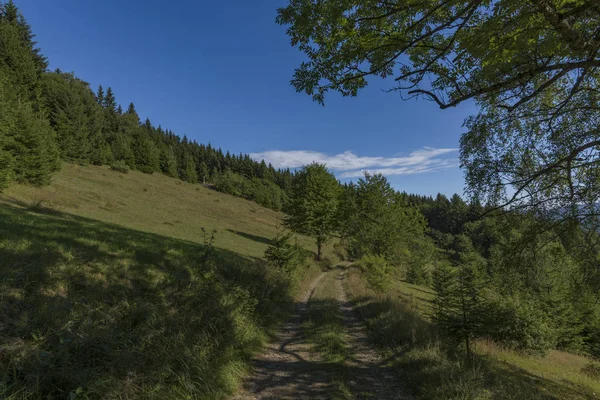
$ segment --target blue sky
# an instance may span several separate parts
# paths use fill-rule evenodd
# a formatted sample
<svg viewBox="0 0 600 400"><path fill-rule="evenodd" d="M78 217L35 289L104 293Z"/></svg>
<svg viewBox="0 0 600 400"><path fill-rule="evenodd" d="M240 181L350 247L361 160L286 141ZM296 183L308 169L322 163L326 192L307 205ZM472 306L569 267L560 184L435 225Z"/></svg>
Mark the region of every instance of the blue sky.
<svg viewBox="0 0 600 400"><path fill-rule="evenodd" d="M133 100L140 115L177 133L237 153L242 152L265 158L278 166L295 166L313 160L324 162L341 178L352 179L364 169L384 172L398 190L426 194L464 192L464 178L458 167L458 146L464 118L476 110L469 104L450 110L439 110L435 104L422 100L401 101L399 94L382 92L392 83L376 79L356 98L345 98L331 93L323 107L312 101L308 95L296 93L289 82L295 69L304 58L302 53L291 47L284 28L275 24L276 9L286 4L285 0L274 0L213 2L184 0L162 1L147 1L15 0L36 33L38 44L49 59L51 67L73 72L96 88L100 84L112 87L123 107Z"/></svg>

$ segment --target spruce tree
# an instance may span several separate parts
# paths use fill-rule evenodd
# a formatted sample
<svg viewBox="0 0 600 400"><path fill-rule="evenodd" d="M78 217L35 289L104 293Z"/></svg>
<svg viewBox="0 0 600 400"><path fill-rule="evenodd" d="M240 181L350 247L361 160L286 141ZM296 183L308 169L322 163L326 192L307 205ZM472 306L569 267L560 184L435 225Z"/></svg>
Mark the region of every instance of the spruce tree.
<svg viewBox="0 0 600 400"><path fill-rule="evenodd" d="M159 163L161 172L166 175L172 177L178 177L177 166L177 159L173 150L169 145L163 144L161 148L160 154L160 158Z"/></svg>
<svg viewBox="0 0 600 400"><path fill-rule="evenodd" d="M104 102L105 96L104 90L102 86L103 85L99 85L96 96L97 103L102 106L104 106Z"/></svg>
<svg viewBox="0 0 600 400"><path fill-rule="evenodd" d="M105 109L109 112L111 113L115 113L117 108L117 105L116 98L111 87L108 87L107 91L102 104Z"/></svg>
<svg viewBox="0 0 600 400"><path fill-rule="evenodd" d="M479 254L475 252L469 238L464 235L459 235L456 239L456 246L458 250L458 266L453 270L445 264L441 263L437 265L433 273L433 286L436 292L436 297L433 302L433 313L432 318L444 333L464 344L467 359L472 359L472 339L480 334L484 317L485 303L482 295L482 291L485 285L482 275L482 264L483 260Z"/></svg>
<svg viewBox="0 0 600 400"><path fill-rule="evenodd" d="M52 173L56 171L60 167L59 160L59 153L55 138L55 134L48 122L43 116L35 113L28 104L17 109L17 116L15 130L14 144L12 148L12 153L15 159L14 166L14 171L17 181L30 184L37 186L41 186L49 183Z"/></svg>
<svg viewBox="0 0 600 400"><path fill-rule="evenodd" d="M8 92L11 87L6 83L8 78L0 76L0 190L8 186L13 177L13 156L10 150L14 147L14 131L15 127L14 104L11 100Z"/></svg>
<svg viewBox="0 0 600 400"><path fill-rule="evenodd" d="M432 286L436 294L436 295L432 303L432 312L431 317L438 327L445 331L449 330L452 324L453 310L451 301L454 295L456 283L453 269L448 264L441 262L436 262L435 267L432 273Z"/></svg>
<svg viewBox="0 0 600 400"><path fill-rule="evenodd" d="M279 229L278 230L276 236L272 241L272 244L265 250L264 257L270 266L283 273L289 278L293 278L297 268L303 262L302 258L302 249L297 245L291 244L292 234Z"/></svg>
<svg viewBox="0 0 600 400"><path fill-rule="evenodd" d="M179 174L181 179L190 183L197 183L198 179L195 162L190 154L189 149L185 146L180 167Z"/></svg>
<svg viewBox="0 0 600 400"><path fill-rule="evenodd" d="M0 191L8 186L8 185L12 179L13 163L12 155L8 152L3 149L3 144L1 139L0 142Z"/></svg>
<svg viewBox="0 0 600 400"><path fill-rule="evenodd" d="M135 166L139 171L150 174L159 170L159 154L155 144L148 136L146 132L143 128L137 128L133 136L133 142L132 149L135 160Z"/></svg>
<svg viewBox="0 0 600 400"><path fill-rule="evenodd" d="M77 161L90 161L90 155L92 148L91 138L100 131L99 120L101 108L97 105L94 95L86 83L76 78L71 74L65 74L58 72L46 73L43 80L43 90L46 106L49 112L51 125L56 132L62 159Z"/></svg>

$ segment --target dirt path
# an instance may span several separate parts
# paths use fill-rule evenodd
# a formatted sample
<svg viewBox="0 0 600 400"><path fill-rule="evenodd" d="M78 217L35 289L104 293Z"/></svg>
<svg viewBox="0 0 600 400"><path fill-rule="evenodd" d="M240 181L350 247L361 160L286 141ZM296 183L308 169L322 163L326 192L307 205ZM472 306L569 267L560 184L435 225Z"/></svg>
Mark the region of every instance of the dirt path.
<svg viewBox="0 0 600 400"><path fill-rule="evenodd" d="M368 344L366 331L352 305L347 299L343 285L344 273L337 269L322 274L316 279L297 305L295 315L281 330L276 341L270 344L264 353L254 361L252 378L247 381L242 392L235 396L234 400L301 399L331 399L335 390L332 386L331 377L331 366L320 362L318 355L304 337L302 324L310 300L320 282L327 281L331 287L321 288L335 294L343 319L347 344L351 350L351 356L345 365L349 372L347 385L351 391L353 399L379 399L383 400L410 399L402 391L391 371L387 370L382 360L374 349ZM332 278L321 279L331 273Z"/></svg>
<svg viewBox="0 0 600 400"><path fill-rule="evenodd" d="M329 381L327 371L316 368L317 363L311 360L310 346L306 342L302 333L302 321L307 309L307 305L317 285L326 274L324 272L316 279L297 305L295 314L289 322L283 327L278 336L278 340L270 344L263 355L254 361L253 369L254 375L245 386L243 392L233 398L237 400L264 399L327 399Z"/></svg>
<svg viewBox="0 0 600 400"><path fill-rule="evenodd" d="M354 372L348 384L356 399L380 399L384 400L401 399L406 400L411 399L404 392L397 378L385 364L385 361L369 343L366 330L352 304L347 298L343 284L345 276L345 271L341 271L336 279L337 295L343 316L352 357L347 364Z"/></svg>

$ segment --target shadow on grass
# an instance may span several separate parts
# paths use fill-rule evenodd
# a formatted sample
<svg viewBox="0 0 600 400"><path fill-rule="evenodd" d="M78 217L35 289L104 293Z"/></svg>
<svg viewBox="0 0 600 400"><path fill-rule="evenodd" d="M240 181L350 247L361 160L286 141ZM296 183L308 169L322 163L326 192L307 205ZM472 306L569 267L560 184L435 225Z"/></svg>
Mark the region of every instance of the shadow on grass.
<svg viewBox="0 0 600 400"><path fill-rule="evenodd" d="M576 399L597 399L590 389L577 385L565 380L560 381L547 379L534 375L523 369L484 357L477 357L473 362L467 362L456 348L448 346L438 339L435 329L408 303L388 297L365 296L354 299L355 308L365 321L371 341L387 355L385 362L390 364L405 387L420 399L472 399L485 398L501 400L506 399L526 399L549 400Z"/></svg>
<svg viewBox="0 0 600 400"><path fill-rule="evenodd" d="M237 235L254 241L260 243L268 245L270 245L273 243L272 240L264 237L246 233L244 232L234 230L230 229L227 229L228 231Z"/></svg>
<svg viewBox="0 0 600 400"><path fill-rule="evenodd" d="M289 311L292 304L287 281L269 272L261 264L227 251L200 244L137 231L36 206L4 201L0 203L0 398L138 398L222 398L234 391L247 363L262 346L266 337Z"/></svg>

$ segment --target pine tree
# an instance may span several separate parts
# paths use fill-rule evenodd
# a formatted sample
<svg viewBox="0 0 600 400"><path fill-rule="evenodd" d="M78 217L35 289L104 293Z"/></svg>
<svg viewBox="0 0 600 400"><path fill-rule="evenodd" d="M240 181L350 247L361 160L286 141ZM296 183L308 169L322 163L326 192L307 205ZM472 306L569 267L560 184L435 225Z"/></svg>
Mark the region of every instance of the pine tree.
<svg viewBox="0 0 600 400"><path fill-rule="evenodd" d="M436 297L433 302L433 319L440 328L448 335L464 344L467 358L472 359L472 339L480 333L483 319L484 303L481 293L484 286L481 269L482 259L474 250L468 237L460 234L457 238L459 253L458 266L455 271L443 263L437 265L433 273L433 286L436 292Z"/></svg>
<svg viewBox="0 0 600 400"><path fill-rule="evenodd" d="M102 106L104 106L105 96L105 94L102 85L99 85L96 96L97 103Z"/></svg>
<svg viewBox="0 0 600 400"><path fill-rule="evenodd" d="M148 136L143 128L137 128L133 138L133 144L132 149L135 160L135 166L139 171L150 174L159 170L159 154L155 144Z"/></svg>
<svg viewBox="0 0 600 400"><path fill-rule="evenodd" d="M116 99L112 89L113 88L109 87L108 88L102 104L105 109L110 113L116 113L117 105Z"/></svg>
<svg viewBox="0 0 600 400"><path fill-rule="evenodd" d="M159 163L161 172L166 175L174 178L178 177L177 163L177 159L173 150L169 145L163 144L161 150Z"/></svg>
<svg viewBox="0 0 600 400"><path fill-rule="evenodd" d="M24 105L17 110L17 117L15 129L14 144L12 149L12 153L14 157L14 168L15 178L20 182L40 186L48 184L53 172L59 169L59 154L54 135L55 135L47 120L40 115L35 113L30 106Z"/></svg>
<svg viewBox="0 0 600 400"><path fill-rule="evenodd" d="M179 174L181 179L190 183L197 183L198 179L197 175L195 162L190 154L189 150L186 145L183 153L182 160L179 171Z"/></svg>

